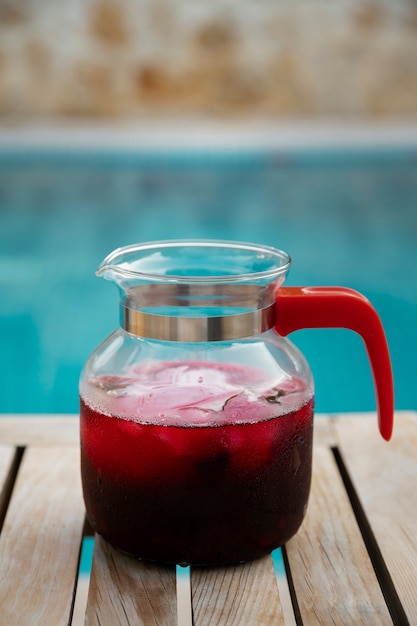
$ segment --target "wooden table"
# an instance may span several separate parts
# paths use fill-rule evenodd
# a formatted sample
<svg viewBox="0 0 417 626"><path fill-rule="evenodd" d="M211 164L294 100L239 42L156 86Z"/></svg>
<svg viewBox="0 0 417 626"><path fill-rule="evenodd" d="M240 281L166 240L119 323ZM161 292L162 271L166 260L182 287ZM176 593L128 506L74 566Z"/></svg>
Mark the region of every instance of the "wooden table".
<svg viewBox="0 0 417 626"><path fill-rule="evenodd" d="M283 549L285 572L280 574L270 556L242 566L205 569L162 567L141 563L119 553L97 537L94 543L94 556L90 579L78 575L81 544L87 531L79 475L78 423L77 416L1 416L0 421L0 626L54 626L84 623L84 611L79 592L84 584L86 611L85 623L113 626L120 624L201 626L302 624L308 626L378 624L417 625L417 412L397 412L393 440L388 444L378 436L375 415L316 416L312 491L306 518L300 531Z"/></svg>

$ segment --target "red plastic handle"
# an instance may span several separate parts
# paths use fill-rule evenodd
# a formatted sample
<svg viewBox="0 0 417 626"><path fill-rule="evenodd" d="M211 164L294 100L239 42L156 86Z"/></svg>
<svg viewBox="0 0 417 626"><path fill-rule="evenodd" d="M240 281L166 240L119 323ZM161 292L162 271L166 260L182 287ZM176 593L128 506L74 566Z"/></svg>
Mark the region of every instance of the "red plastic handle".
<svg viewBox="0 0 417 626"><path fill-rule="evenodd" d="M326 328L334 327L350 329L358 333L363 339L368 353L374 380L378 413L379 427L381 434L387 441L391 438L393 427L394 401L393 380L390 356L384 330L380 318L368 299L358 292L353 290L341 287L282 287L278 290L277 299L276 329L280 335L284 336L296 330L306 328Z"/></svg>

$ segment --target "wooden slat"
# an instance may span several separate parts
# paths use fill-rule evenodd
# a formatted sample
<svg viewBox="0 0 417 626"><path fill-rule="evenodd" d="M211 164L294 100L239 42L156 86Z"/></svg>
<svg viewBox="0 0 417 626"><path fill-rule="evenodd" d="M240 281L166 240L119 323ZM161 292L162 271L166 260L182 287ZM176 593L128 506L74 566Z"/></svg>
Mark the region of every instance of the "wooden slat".
<svg viewBox="0 0 417 626"><path fill-rule="evenodd" d="M223 623L232 626L276 626L284 624L278 590L271 557L267 556L244 565L213 568L193 568L191 573L194 622L195 626L218 626Z"/></svg>
<svg viewBox="0 0 417 626"><path fill-rule="evenodd" d="M85 625L116 626L130 625L141 626L174 626L177 622L175 568L143 563L117 551L99 537L96 536Z"/></svg>
<svg viewBox="0 0 417 626"><path fill-rule="evenodd" d="M13 446L1 445L0 443L0 492L3 488L9 473L14 457L15 453L15 449Z"/></svg>
<svg viewBox="0 0 417 626"><path fill-rule="evenodd" d="M367 624L374 626L392 624L390 616L364 545L331 451L325 447L317 445L314 451L312 491L305 520L298 534L287 544L286 549L296 595L303 623L309 626L332 624L341 626Z"/></svg>
<svg viewBox="0 0 417 626"><path fill-rule="evenodd" d="M0 503L1 501L1 495L6 485L10 472L12 468L16 452L16 450L13 446L1 445L0 443Z"/></svg>
<svg viewBox="0 0 417 626"><path fill-rule="evenodd" d="M328 415L322 414L317 414L314 418L314 446L322 446L330 448L336 445L337 441L337 435L333 428L333 424L334 418Z"/></svg>
<svg viewBox="0 0 417 626"><path fill-rule="evenodd" d="M0 589L0 609L1 623L8 626L28 624L32 626L50 624L55 626L68 625L71 613L84 520L84 511L79 474L79 452L78 447L50 448L27 449L24 456L11 499L0 538L0 560L1 566Z"/></svg>
<svg viewBox="0 0 417 626"><path fill-rule="evenodd" d="M334 423L339 437L339 449L367 518L371 525L372 531L393 580L398 596L411 624L417 624L417 605L416 598L417 576L417 414L412 412L400 412L396 416L393 438L389 443L383 441L377 430L375 419L369 416L342 418Z"/></svg>
<svg viewBox="0 0 417 626"><path fill-rule="evenodd" d="M18 415L3 414L0 418L0 441L4 444L8 444L17 446L36 445L79 445L79 419L78 415Z"/></svg>

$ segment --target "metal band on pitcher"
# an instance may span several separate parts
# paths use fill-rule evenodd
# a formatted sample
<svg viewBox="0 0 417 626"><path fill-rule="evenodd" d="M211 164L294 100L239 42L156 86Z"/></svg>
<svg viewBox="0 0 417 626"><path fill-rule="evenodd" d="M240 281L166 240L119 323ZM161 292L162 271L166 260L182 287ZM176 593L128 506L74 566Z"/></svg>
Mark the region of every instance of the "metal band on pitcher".
<svg viewBox="0 0 417 626"><path fill-rule="evenodd" d="M157 340L187 342L199 342L231 340L254 336L273 327L275 322L275 302L267 307L244 313L222 316L207 317L203 316L199 317L159 315L136 310L120 304L120 318L121 326L129 332L140 337L144 337Z"/></svg>

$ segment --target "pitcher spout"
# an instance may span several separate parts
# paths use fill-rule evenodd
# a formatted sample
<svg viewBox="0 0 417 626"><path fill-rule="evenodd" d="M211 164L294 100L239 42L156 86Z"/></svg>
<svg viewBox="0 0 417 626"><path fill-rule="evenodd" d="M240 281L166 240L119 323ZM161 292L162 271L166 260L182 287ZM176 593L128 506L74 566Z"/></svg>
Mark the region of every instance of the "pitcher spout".
<svg viewBox="0 0 417 626"><path fill-rule="evenodd" d="M137 275L131 260L132 253L134 253L138 246L128 246L126 247L120 247L114 250L108 255L104 259L98 267L95 275L117 283L124 277L133 277Z"/></svg>

